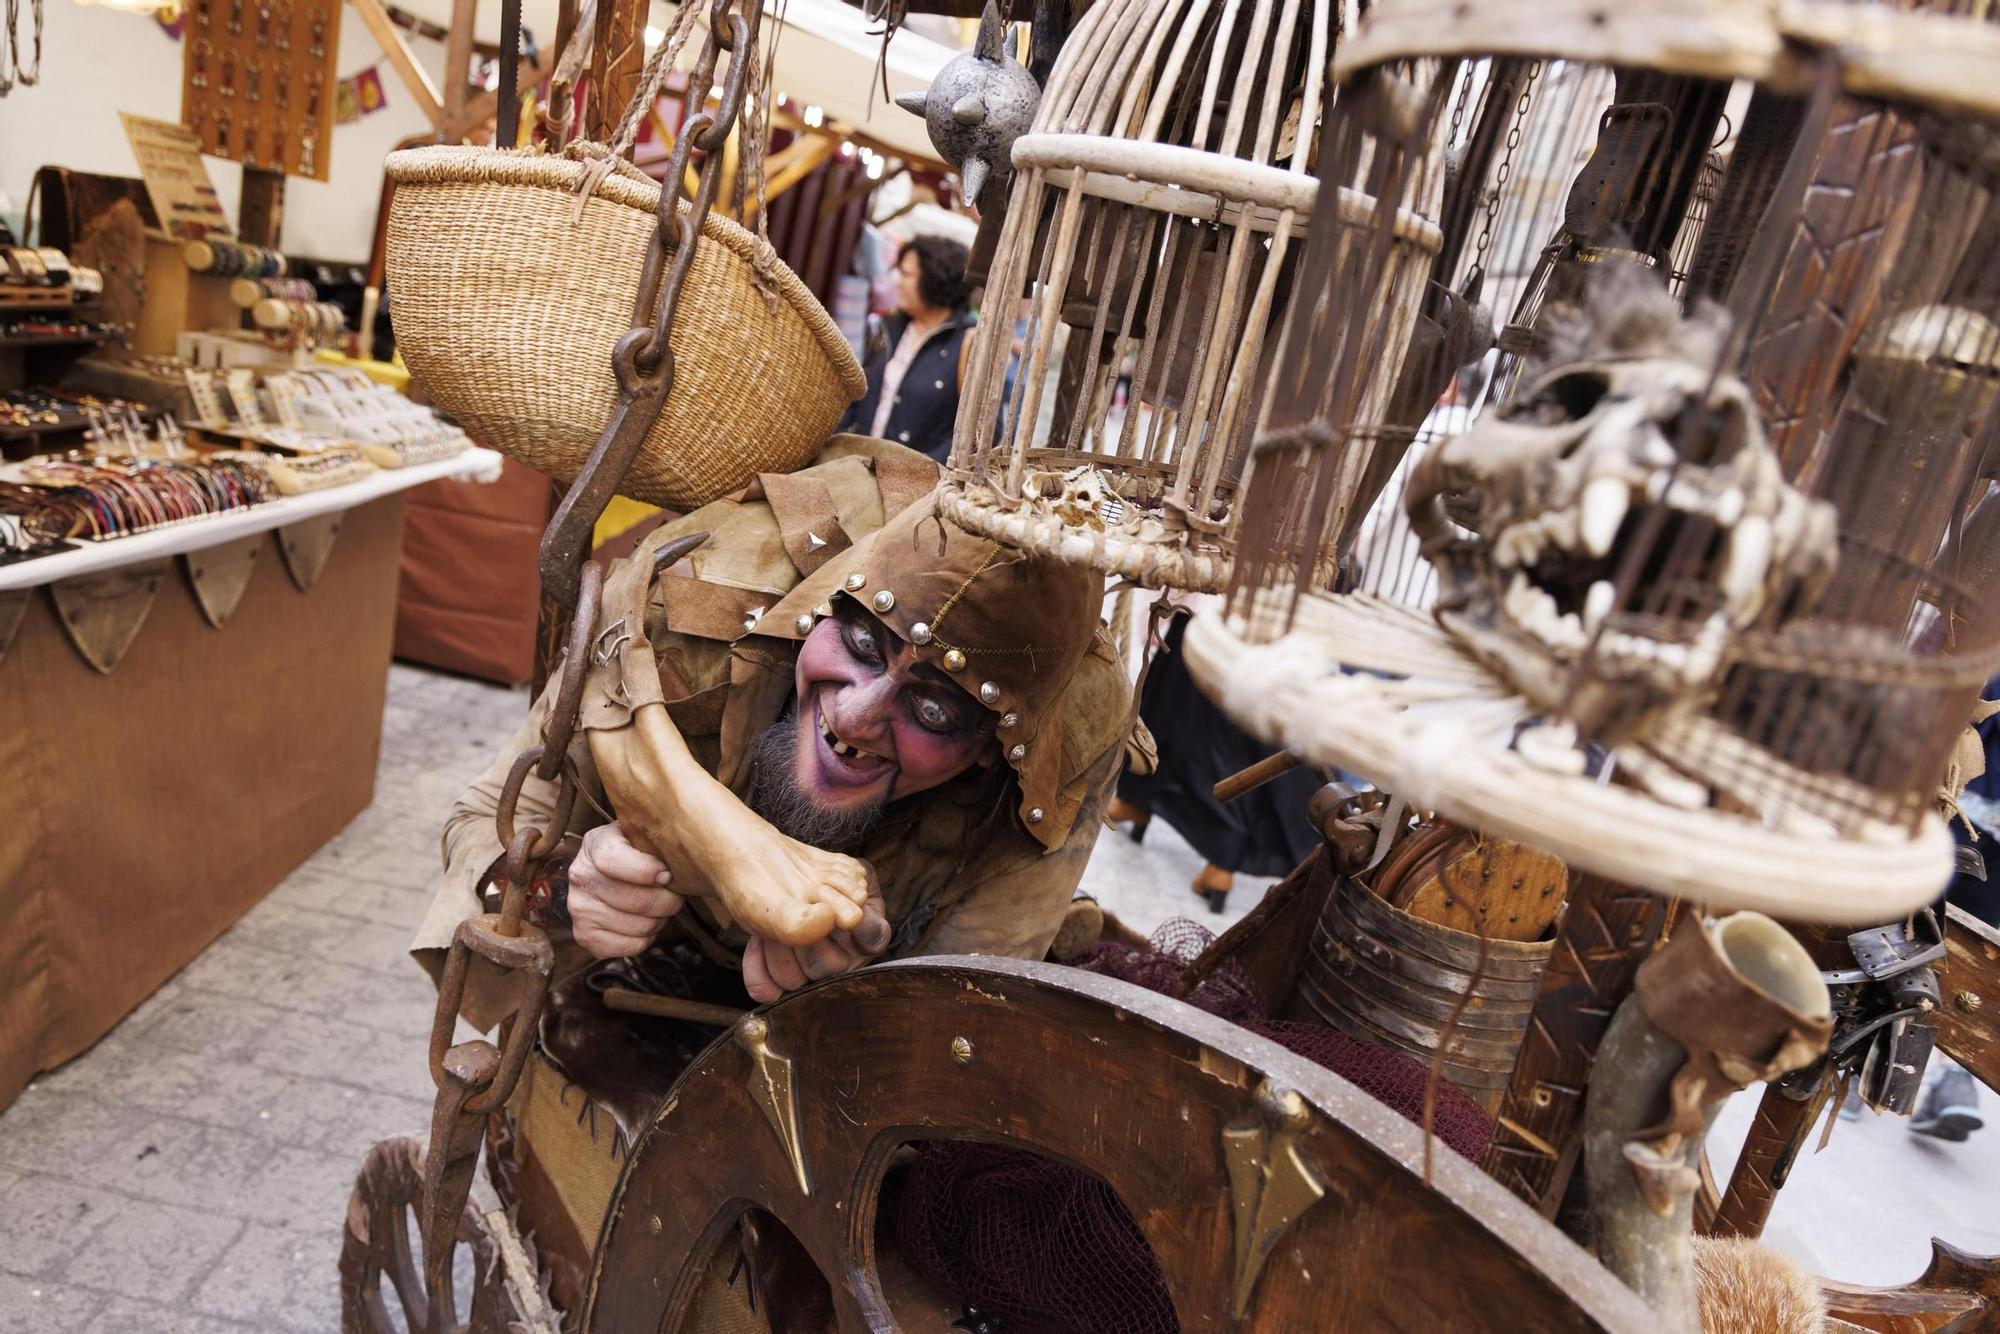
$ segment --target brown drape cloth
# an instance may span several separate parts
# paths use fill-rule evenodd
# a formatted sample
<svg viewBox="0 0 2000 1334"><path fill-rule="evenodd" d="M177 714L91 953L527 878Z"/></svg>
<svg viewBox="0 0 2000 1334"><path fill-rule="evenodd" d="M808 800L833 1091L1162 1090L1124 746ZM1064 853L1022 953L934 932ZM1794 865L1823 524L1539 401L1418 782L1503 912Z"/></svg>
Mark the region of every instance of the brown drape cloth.
<svg viewBox="0 0 2000 1334"><path fill-rule="evenodd" d="M177 557L131 650L111 675L99 675L71 647L45 590L35 592L13 645L0 661L0 1107L7 1105L32 1076L85 1050L324 843L371 800L382 725L403 501L389 496L348 512L323 573L309 593L294 586L272 534L239 606L221 631L203 620Z"/></svg>

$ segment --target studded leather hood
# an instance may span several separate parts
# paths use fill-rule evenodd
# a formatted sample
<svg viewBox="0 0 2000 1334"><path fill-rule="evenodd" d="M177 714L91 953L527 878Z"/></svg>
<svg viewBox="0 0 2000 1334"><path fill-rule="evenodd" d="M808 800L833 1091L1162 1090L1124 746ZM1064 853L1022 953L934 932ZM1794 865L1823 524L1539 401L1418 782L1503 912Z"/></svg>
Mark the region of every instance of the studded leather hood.
<svg viewBox="0 0 2000 1334"><path fill-rule="evenodd" d="M944 672L992 713L1001 754L1017 776L1020 792L1017 814L1022 826L1045 848L1057 847L1067 837L1085 793L1075 779L1100 751L1104 719L1077 715L1124 707L1124 699L1073 699L1081 664L1094 652L1108 657L1109 647L1100 632L1101 574L969 534L941 516L928 498L908 507L869 537L833 557L758 620L756 634L799 643L819 619L832 613L836 597L851 597L911 645L922 659Z"/></svg>

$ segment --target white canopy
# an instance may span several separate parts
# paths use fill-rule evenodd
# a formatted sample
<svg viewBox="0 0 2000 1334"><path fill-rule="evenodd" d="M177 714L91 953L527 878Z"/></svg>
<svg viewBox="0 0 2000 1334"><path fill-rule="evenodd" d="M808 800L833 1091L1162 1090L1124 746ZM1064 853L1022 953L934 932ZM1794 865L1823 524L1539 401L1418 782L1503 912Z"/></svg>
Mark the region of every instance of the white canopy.
<svg viewBox="0 0 2000 1334"><path fill-rule="evenodd" d="M839 0L766 0L765 23L774 25L782 8L785 28L779 36L773 88L800 107L819 106L829 120L847 123L877 143L915 160L938 161L921 117L898 108L891 99L896 94L926 88L943 65L959 50L906 28L898 32L890 44L885 65L889 96L884 96L875 69L883 45L860 10Z"/></svg>

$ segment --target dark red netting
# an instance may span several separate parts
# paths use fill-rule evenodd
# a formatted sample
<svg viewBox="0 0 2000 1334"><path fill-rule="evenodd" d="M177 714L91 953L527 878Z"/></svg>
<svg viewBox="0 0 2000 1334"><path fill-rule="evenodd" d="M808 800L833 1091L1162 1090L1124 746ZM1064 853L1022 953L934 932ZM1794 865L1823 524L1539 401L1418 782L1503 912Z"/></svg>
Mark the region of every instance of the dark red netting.
<svg viewBox="0 0 2000 1334"><path fill-rule="evenodd" d="M915 1268L981 1312L1000 1317L1004 1332L1046 1331L1050 1334L1151 1334L1179 1329L1161 1270L1137 1224L1109 1186L1094 1175L1026 1151L968 1141L933 1141L918 1144L916 1158L905 1174L897 1232L907 1258Z"/></svg>
<svg viewBox="0 0 2000 1334"><path fill-rule="evenodd" d="M966 1141L930 1141L917 1144L915 1158L904 1175L896 1223L899 1242L912 1267L986 1315L997 1316L1007 1334L1171 1334L1179 1329L1163 1274L1136 1222L1108 1184L1086 1172L1024 1150ZM1268 1007L1239 965L1225 964L1204 978L1183 1000L1278 1043L1337 1074L1413 1121L1421 1122L1428 1069L1407 1056L1318 1025L1270 1019ZM1185 969L1214 938L1204 927L1178 917L1162 925L1145 950L1106 942L1078 967L1174 995ZM1482 1155L1493 1128L1485 1113L1459 1088L1439 1080L1432 1129L1441 1141L1474 1162Z"/></svg>

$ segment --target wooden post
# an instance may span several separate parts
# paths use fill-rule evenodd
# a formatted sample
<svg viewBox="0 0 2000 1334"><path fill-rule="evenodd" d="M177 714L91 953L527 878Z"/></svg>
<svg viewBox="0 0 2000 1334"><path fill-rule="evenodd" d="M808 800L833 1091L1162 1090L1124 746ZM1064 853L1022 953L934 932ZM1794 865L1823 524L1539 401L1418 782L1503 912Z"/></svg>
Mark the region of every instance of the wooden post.
<svg viewBox="0 0 2000 1334"><path fill-rule="evenodd" d="M596 16L597 26L589 68L590 88L585 126L585 136L600 142L609 142L637 86L645 59L644 32L649 12L649 0L600 0Z"/></svg>
<svg viewBox="0 0 2000 1334"><path fill-rule="evenodd" d="M453 0L446 50L443 98L444 125L457 123L469 95L469 73L474 42L477 0Z"/></svg>
<svg viewBox="0 0 2000 1334"><path fill-rule="evenodd" d="M243 170L239 214L239 232L245 243L280 250L285 186L284 172L246 165Z"/></svg>
<svg viewBox="0 0 2000 1334"><path fill-rule="evenodd" d="M644 32L649 11L649 0L599 0L591 56L588 66L590 83L584 124L585 137L606 143L612 136L637 85L645 59ZM546 596L542 597L537 630L537 649L532 688L539 695L567 641L569 613ZM552 516L567 488L563 482L553 482L548 511Z"/></svg>

